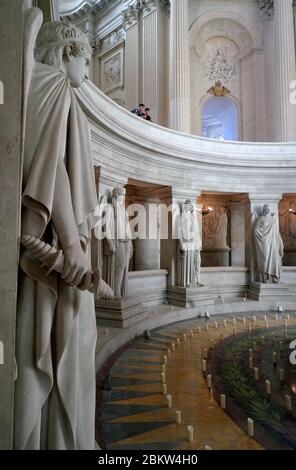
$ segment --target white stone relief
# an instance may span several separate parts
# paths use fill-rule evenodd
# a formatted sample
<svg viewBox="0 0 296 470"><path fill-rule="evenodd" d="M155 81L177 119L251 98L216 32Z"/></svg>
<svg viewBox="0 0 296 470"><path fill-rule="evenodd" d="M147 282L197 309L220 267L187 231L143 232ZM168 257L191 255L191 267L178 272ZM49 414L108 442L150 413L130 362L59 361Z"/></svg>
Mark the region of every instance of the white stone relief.
<svg viewBox="0 0 296 470"><path fill-rule="evenodd" d="M124 33L122 29L121 29L111 33L103 42L103 48L104 50L108 50L112 48L117 45L120 41L122 41L124 37Z"/></svg>
<svg viewBox="0 0 296 470"><path fill-rule="evenodd" d="M216 50L210 49L207 57L205 63L205 77L211 81L215 81L220 79L230 81L234 79L236 75L236 66L230 61L229 54L229 50L227 46L223 47L218 47Z"/></svg>
<svg viewBox="0 0 296 470"><path fill-rule="evenodd" d="M212 213L203 217L203 249L222 249L228 247L227 242L228 221L228 217L225 208L216 206Z"/></svg>
<svg viewBox="0 0 296 470"><path fill-rule="evenodd" d="M103 63L102 84L101 86L103 91L106 92L110 91L113 89L122 85L122 50L113 56L107 59Z"/></svg>

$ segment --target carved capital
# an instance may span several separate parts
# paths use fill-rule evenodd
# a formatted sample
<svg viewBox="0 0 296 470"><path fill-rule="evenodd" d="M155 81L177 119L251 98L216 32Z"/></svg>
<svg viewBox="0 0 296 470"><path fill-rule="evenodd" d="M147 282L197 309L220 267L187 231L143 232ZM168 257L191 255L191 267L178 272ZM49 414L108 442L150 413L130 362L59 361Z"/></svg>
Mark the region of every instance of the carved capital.
<svg viewBox="0 0 296 470"><path fill-rule="evenodd" d="M93 39L91 43L92 51L93 54L100 54L102 46L102 40L100 39Z"/></svg>
<svg viewBox="0 0 296 470"><path fill-rule="evenodd" d="M123 11L123 21L124 29L127 29L132 26L136 24L139 20L140 10L141 12L142 6L142 2L138 2L131 6L130 6L124 10Z"/></svg>
<svg viewBox="0 0 296 470"><path fill-rule="evenodd" d="M170 0L159 0L159 4L162 9L168 14L170 14L171 3Z"/></svg>
<svg viewBox="0 0 296 470"><path fill-rule="evenodd" d="M156 9L158 5L158 0L143 0L142 9L143 11L143 15L149 14L151 11Z"/></svg>
<svg viewBox="0 0 296 470"><path fill-rule="evenodd" d="M258 4L262 21L271 20L273 19L274 13L274 4L273 0L258 0Z"/></svg>

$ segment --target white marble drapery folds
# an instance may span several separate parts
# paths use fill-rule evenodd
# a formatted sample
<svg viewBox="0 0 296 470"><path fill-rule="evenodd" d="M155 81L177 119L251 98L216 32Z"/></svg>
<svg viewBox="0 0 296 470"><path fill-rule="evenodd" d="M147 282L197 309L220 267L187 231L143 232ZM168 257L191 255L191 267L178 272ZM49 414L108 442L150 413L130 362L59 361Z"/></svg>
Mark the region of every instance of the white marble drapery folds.
<svg viewBox="0 0 296 470"><path fill-rule="evenodd" d="M104 279L114 291L115 300L120 300L128 298L128 280L129 262L133 252L132 241L132 236L129 224L129 220L127 212L125 208L124 202L117 199L117 191L119 197L121 192L125 195L125 188L115 188L116 196L113 197L112 204L106 206L106 219L104 245Z"/></svg>
<svg viewBox="0 0 296 470"><path fill-rule="evenodd" d="M263 209L263 214L255 219L253 227L253 235L255 254L255 263L256 271L260 278L260 282L266 283L269 282L279 282L281 277L282 269L282 259L284 254L283 249L284 251L283 243L280 235L278 219L276 215L271 213L269 208L266 204Z"/></svg>
<svg viewBox="0 0 296 470"><path fill-rule="evenodd" d="M178 280L178 285L182 287L195 287L199 285L200 277L200 265L201 264L200 255L201 245L202 247L200 232L196 214L195 213L193 205L190 201L186 201L183 206L180 223L179 253Z"/></svg>
<svg viewBox="0 0 296 470"><path fill-rule="evenodd" d="M15 398L14 449L94 449L95 385L95 364L96 322L93 295L70 286L56 274L46 275L46 269L29 256L27 252L22 252L20 260L20 266L16 342L16 357L18 369ZM43 64L36 64L33 70L28 100L23 183L23 212L22 233L33 227L38 236L51 244L53 240L59 247L60 243L52 224L52 216L56 204L67 204L61 195L69 189L71 193L71 207L66 209L73 211L79 238L84 251L90 258L91 232L95 222L94 211L97 203L91 155L88 123L65 74L53 67Z"/></svg>

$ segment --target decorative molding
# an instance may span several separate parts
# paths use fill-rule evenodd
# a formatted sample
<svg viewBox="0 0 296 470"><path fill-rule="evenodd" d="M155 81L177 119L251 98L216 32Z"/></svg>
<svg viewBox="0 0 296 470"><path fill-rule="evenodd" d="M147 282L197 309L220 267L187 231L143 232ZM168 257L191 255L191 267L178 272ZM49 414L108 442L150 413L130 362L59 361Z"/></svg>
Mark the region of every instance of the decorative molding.
<svg viewBox="0 0 296 470"><path fill-rule="evenodd" d="M218 97L227 96L231 93L229 89L222 85L221 81L217 80L219 81L216 81L215 85L210 88L207 92L210 95Z"/></svg>
<svg viewBox="0 0 296 470"><path fill-rule="evenodd" d="M102 58L101 63L101 88L104 93L108 93L115 89L119 88L123 86L123 74L124 76L123 69L124 66L123 61L123 49L114 51L114 53Z"/></svg>
<svg viewBox="0 0 296 470"><path fill-rule="evenodd" d="M123 20L125 29L135 25L139 21L140 15L147 15L152 11L157 8L161 8L166 12L170 12L170 0L137 0L133 3L128 5L122 12L123 16Z"/></svg>
<svg viewBox="0 0 296 470"><path fill-rule="evenodd" d="M117 47L118 45L123 43L125 38L125 33L123 27L111 32L109 35L102 39L96 39L94 40L92 45L94 52L98 54L103 55L107 53Z"/></svg>
<svg viewBox="0 0 296 470"><path fill-rule="evenodd" d="M69 15L62 16L62 18L67 20L70 21L75 21L78 19L84 17L82 16L90 15L94 16L95 15L102 10L107 6L110 6L110 0L99 0L101 1L97 2L92 6L91 7L88 3L82 5L78 10L73 13Z"/></svg>
<svg viewBox="0 0 296 470"><path fill-rule="evenodd" d="M229 11L222 10L220 11L209 11L202 15L194 21L190 28L189 34L190 36L190 46L195 49L198 56L200 56L200 51L208 40L215 37L224 37L233 41L239 48L241 56L245 56L256 48L262 47L262 41L261 32L254 21L247 20L245 17Z"/></svg>
<svg viewBox="0 0 296 470"><path fill-rule="evenodd" d="M120 30L114 31L107 37L107 38L103 40L103 46L105 50L108 50L112 48L122 41L124 37L124 33L123 29L118 29Z"/></svg>

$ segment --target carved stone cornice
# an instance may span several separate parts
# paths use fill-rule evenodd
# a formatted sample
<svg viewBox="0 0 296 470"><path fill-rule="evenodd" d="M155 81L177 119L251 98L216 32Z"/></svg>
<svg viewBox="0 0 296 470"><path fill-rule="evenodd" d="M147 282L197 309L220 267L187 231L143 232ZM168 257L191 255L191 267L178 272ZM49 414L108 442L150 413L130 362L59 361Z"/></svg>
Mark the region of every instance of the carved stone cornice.
<svg viewBox="0 0 296 470"><path fill-rule="evenodd" d="M169 13L170 9L170 0L144 0L142 1L142 5L143 15L148 14L153 10L157 8L160 8L167 13Z"/></svg>
<svg viewBox="0 0 296 470"><path fill-rule="evenodd" d="M91 16L95 16L99 11L103 10L106 6L110 5L110 0L99 0L101 1L95 4L96 5L91 6L87 4L83 5L79 10L69 15L63 16L62 18L67 20L71 22L81 18L88 15Z"/></svg>
<svg viewBox="0 0 296 470"><path fill-rule="evenodd" d="M170 10L170 0L136 0L133 4L129 5L126 9L123 10L123 21L125 29L131 27L139 21L141 15L144 16L148 14L152 11L157 8L161 8L163 10L168 14Z"/></svg>

